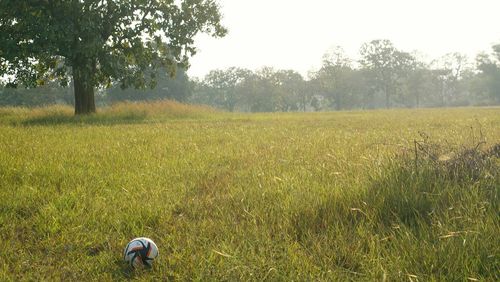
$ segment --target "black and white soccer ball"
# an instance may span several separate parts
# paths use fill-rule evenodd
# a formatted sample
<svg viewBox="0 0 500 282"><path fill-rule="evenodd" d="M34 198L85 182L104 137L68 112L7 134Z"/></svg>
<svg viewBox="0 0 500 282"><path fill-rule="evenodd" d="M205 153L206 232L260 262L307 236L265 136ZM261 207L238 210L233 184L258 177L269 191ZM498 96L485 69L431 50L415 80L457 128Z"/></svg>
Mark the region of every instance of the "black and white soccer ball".
<svg viewBox="0 0 500 282"><path fill-rule="evenodd" d="M136 238L129 242L125 248L124 253L124 260L131 266L135 268L146 267L151 267L154 259L158 256L159 252L157 247L155 243L149 238L142 237L140 238Z"/></svg>

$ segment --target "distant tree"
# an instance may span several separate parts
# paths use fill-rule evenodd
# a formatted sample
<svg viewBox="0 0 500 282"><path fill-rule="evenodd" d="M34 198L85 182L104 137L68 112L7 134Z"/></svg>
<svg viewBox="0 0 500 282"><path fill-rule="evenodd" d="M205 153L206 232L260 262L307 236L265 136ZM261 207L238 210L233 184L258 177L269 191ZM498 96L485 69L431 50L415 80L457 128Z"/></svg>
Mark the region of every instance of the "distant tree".
<svg viewBox="0 0 500 282"><path fill-rule="evenodd" d="M44 106L56 104L65 104L69 105L73 103L71 93L68 93L71 89L61 87L57 82L49 82L37 88L29 88L21 87L15 88L0 86L0 106L22 106L29 107Z"/></svg>
<svg viewBox="0 0 500 282"><path fill-rule="evenodd" d="M188 100L188 102L195 104L201 104L213 106L210 102L207 93L206 93L208 86L206 86L200 78L196 77L191 77L189 80L189 87L191 94Z"/></svg>
<svg viewBox="0 0 500 282"><path fill-rule="evenodd" d="M476 59L477 67L480 72L478 75L477 79L480 83L477 88L481 94L484 93L484 96L488 97L493 103L500 104L500 44L492 46L493 52L491 55L485 54L479 54Z"/></svg>
<svg viewBox="0 0 500 282"><path fill-rule="evenodd" d="M225 36L226 30L220 23L221 17L217 3L213 0L192 0L170 1L146 0L105 0L73 1L55 0L51 1L13 0L1 0L0 5L0 75L8 75L13 78L10 84L15 86L20 83L32 87L42 84L47 80L58 78L67 84L69 75L74 80L75 114L86 114L95 112L94 88L99 85L111 85L113 80L119 81L123 87L133 86L139 88L155 84L154 70L163 68L173 74L178 64L188 65L188 58L195 53L193 37L200 32L205 32L215 36Z"/></svg>
<svg viewBox="0 0 500 282"><path fill-rule="evenodd" d="M306 88L306 84L303 78L298 72L291 70L276 70L270 67L264 67L254 73L245 73L245 78L238 88L241 98L241 104L248 110L254 112L295 111L302 107L305 96L310 96Z"/></svg>
<svg viewBox="0 0 500 282"><path fill-rule="evenodd" d="M337 109L366 109L382 107L416 107L461 106L476 104L485 105L500 103L500 45L494 45L492 54L480 54L476 60L477 69L473 69L465 56L459 53L450 53L430 63L417 53L409 53L399 50L388 40L376 40L364 44L360 50L362 57L358 64L353 64L340 47L336 47L328 51L323 57L321 68L309 74L309 80L305 80L300 74L292 70L276 70L270 67L265 67L255 72L233 68L225 70L214 70L207 75L203 81L192 81L194 91L193 102L204 103L225 109L258 112Z"/></svg>
<svg viewBox="0 0 500 282"><path fill-rule="evenodd" d="M462 54L458 53L449 53L436 60L432 62L432 67L436 72L438 74L438 78L441 83L440 100L440 106L447 106L455 100L458 100L460 95L460 80L462 77L463 73L467 72L468 68L468 60L466 56Z"/></svg>
<svg viewBox="0 0 500 282"><path fill-rule="evenodd" d="M209 98L209 103L212 105L223 108L230 111L234 111L238 103L241 102L242 96L240 88L245 79L251 75L251 71L240 68L232 67L226 70L212 70L204 77L204 82L208 88L207 94Z"/></svg>
<svg viewBox="0 0 500 282"><path fill-rule="evenodd" d="M349 82L349 76L353 70L352 71L351 61L340 46L336 46L324 54L321 69L315 73L313 79L317 80L321 90L329 101L331 105L334 105L336 110L340 110L344 108L348 102L351 91L351 86Z"/></svg>
<svg viewBox="0 0 500 282"><path fill-rule="evenodd" d="M385 107L388 108L391 106L391 101L398 92L400 86L401 80L407 76L414 64L414 59L409 53L397 50L390 40L375 40L368 43L363 44L360 50L361 58L360 63L369 73L375 91L381 91L385 98Z"/></svg>
<svg viewBox="0 0 500 282"><path fill-rule="evenodd" d="M162 68L156 71L156 82L154 87L149 89L144 89L122 88L119 83L114 83L113 86L105 90L107 102L130 101L148 101L169 99L183 102L187 101L191 94L189 78L183 68L177 68L174 78L164 69Z"/></svg>
<svg viewBox="0 0 500 282"><path fill-rule="evenodd" d="M270 67L263 67L245 80L242 90L244 91L244 99L248 107L251 112L272 112L276 111L277 98L275 94L275 87L277 84L277 82L274 69Z"/></svg>
<svg viewBox="0 0 500 282"><path fill-rule="evenodd" d="M291 70L279 70L274 73L274 86L273 95L275 96L276 106L275 105L276 110L284 112L293 111L297 111L303 103L303 97L306 92L305 87L305 82L302 76L298 72Z"/></svg>
<svg viewBox="0 0 500 282"><path fill-rule="evenodd" d="M369 89L370 87L369 82L365 76L365 72L361 69L354 69L348 73L345 78L349 87L349 94L346 99L344 103L346 109L362 108L367 105L363 101L366 94L370 92Z"/></svg>
<svg viewBox="0 0 500 282"><path fill-rule="evenodd" d="M418 62L413 70L409 74L407 78L405 86L409 97L407 106L419 108L423 105L430 95L436 91L432 82L433 78L432 73L422 62Z"/></svg>
<svg viewBox="0 0 500 282"><path fill-rule="evenodd" d="M497 45L493 45L492 48L494 53L493 53L498 63L499 61L500 63L500 44L495 44Z"/></svg>

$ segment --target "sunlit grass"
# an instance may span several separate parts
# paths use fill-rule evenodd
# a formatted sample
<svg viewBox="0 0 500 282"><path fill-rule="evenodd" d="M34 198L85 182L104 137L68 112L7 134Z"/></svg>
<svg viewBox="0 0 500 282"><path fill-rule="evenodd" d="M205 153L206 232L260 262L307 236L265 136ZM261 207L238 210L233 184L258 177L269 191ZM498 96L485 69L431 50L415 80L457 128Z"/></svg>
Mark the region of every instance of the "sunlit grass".
<svg viewBox="0 0 500 282"><path fill-rule="evenodd" d="M163 100L165 101L147 102L141 102L137 103L125 102L117 103L102 110L102 115L122 115L127 113L136 114L141 114L145 116L154 117L182 118L189 117L202 117L216 112L214 109L208 106L200 105L189 105L169 100Z"/></svg>
<svg viewBox="0 0 500 282"><path fill-rule="evenodd" d="M152 102L120 102L107 107L99 108L98 113L89 115L75 116L73 108L66 105L55 105L44 107L31 108L13 107L0 108L0 123L6 123L28 125L53 125L65 123L72 124L80 123L101 124L133 123L154 122L161 121L167 119L189 119L210 118L211 115L216 112L213 108L202 105L188 105L169 100Z"/></svg>
<svg viewBox="0 0 500 282"><path fill-rule="evenodd" d="M349 280L465 280L469 278L494 281L499 279L499 176L488 170L480 180L458 182L433 176L423 170L416 174L400 157L424 131L435 142L448 146L473 145L484 139L486 148L500 141L500 109L403 110L301 114L240 114L218 113L213 110L163 102L164 104L121 104L81 120L72 117L72 109L61 107L45 109L0 109L0 280L117 280L132 277L141 280ZM160 248L160 255L151 271L131 272L121 262L121 251L129 240L140 235L152 238Z"/></svg>

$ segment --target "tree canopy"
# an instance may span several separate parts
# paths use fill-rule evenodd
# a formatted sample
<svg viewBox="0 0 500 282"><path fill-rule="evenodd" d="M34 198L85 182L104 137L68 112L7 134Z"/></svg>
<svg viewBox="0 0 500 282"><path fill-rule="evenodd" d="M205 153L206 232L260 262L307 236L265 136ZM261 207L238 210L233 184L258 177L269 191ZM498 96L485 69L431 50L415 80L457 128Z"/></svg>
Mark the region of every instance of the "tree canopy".
<svg viewBox="0 0 500 282"><path fill-rule="evenodd" d="M38 0L0 0L0 74L10 78L9 85L16 86L20 84L29 87L34 87L56 79L66 85L73 78L75 93L75 114L95 113L94 88L98 86L110 86L113 81L119 82L123 88L133 86L137 88L155 85L155 71L161 68L167 70L173 75L178 64L188 67L188 59L195 53L194 40L195 35L202 32L219 38L227 33L221 22L221 16L217 2L213 0Z"/></svg>

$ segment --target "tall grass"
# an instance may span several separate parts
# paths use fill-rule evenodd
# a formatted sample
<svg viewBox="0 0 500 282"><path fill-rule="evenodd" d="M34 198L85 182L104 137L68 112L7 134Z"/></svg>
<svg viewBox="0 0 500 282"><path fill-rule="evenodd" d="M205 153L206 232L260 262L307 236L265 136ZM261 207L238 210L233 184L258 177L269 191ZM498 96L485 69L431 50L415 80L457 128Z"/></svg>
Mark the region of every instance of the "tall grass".
<svg viewBox="0 0 500 282"><path fill-rule="evenodd" d="M163 110L153 111L144 105L147 114L141 119L102 122L105 110L93 117L100 122L76 121L32 123L34 112L14 109L0 115L0 280L154 280L349 281L452 281L472 279L487 281L499 281L499 160L492 148L500 139L500 109L403 110L306 114L279 114L237 115L213 112L189 113L190 108L170 119ZM130 239L140 236L151 237L160 248L160 255L151 271L130 271L121 261L122 249ZM415 139L420 140L420 131L428 132L436 154L419 153L415 163ZM484 143L473 156L465 152L477 144L476 132L480 125ZM136 114L144 108L135 104L131 106ZM115 109L115 116L127 111Z"/></svg>
<svg viewBox="0 0 500 282"><path fill-rule="evenodd" d="M0 123L7 123L29 125L54 125L66 123L68 124L83 123L99 124L136 123L158 121L168 119L191 118L195 119L204 118L209 118L211 114L217 112L213 108L202 105L189 105L169 100L151 102L120 102L107 107L100 108L97 114L78 116L74 116L74 111L72 107L65 105L56 105L44 107L30 108L16 107L0 108Z"/></svg>
<svg viewBox="0 0 500 282"><path fill-rule="evenodd" d="M137 115L151 117L185 118L188 117L205 117L216 112L216 110L208 106L202 105L189 105L170 100L162 100L164 101L148 102L122 102L114 104L113 105L102 110L103 115L119 116L122 115Z"/></svg>

